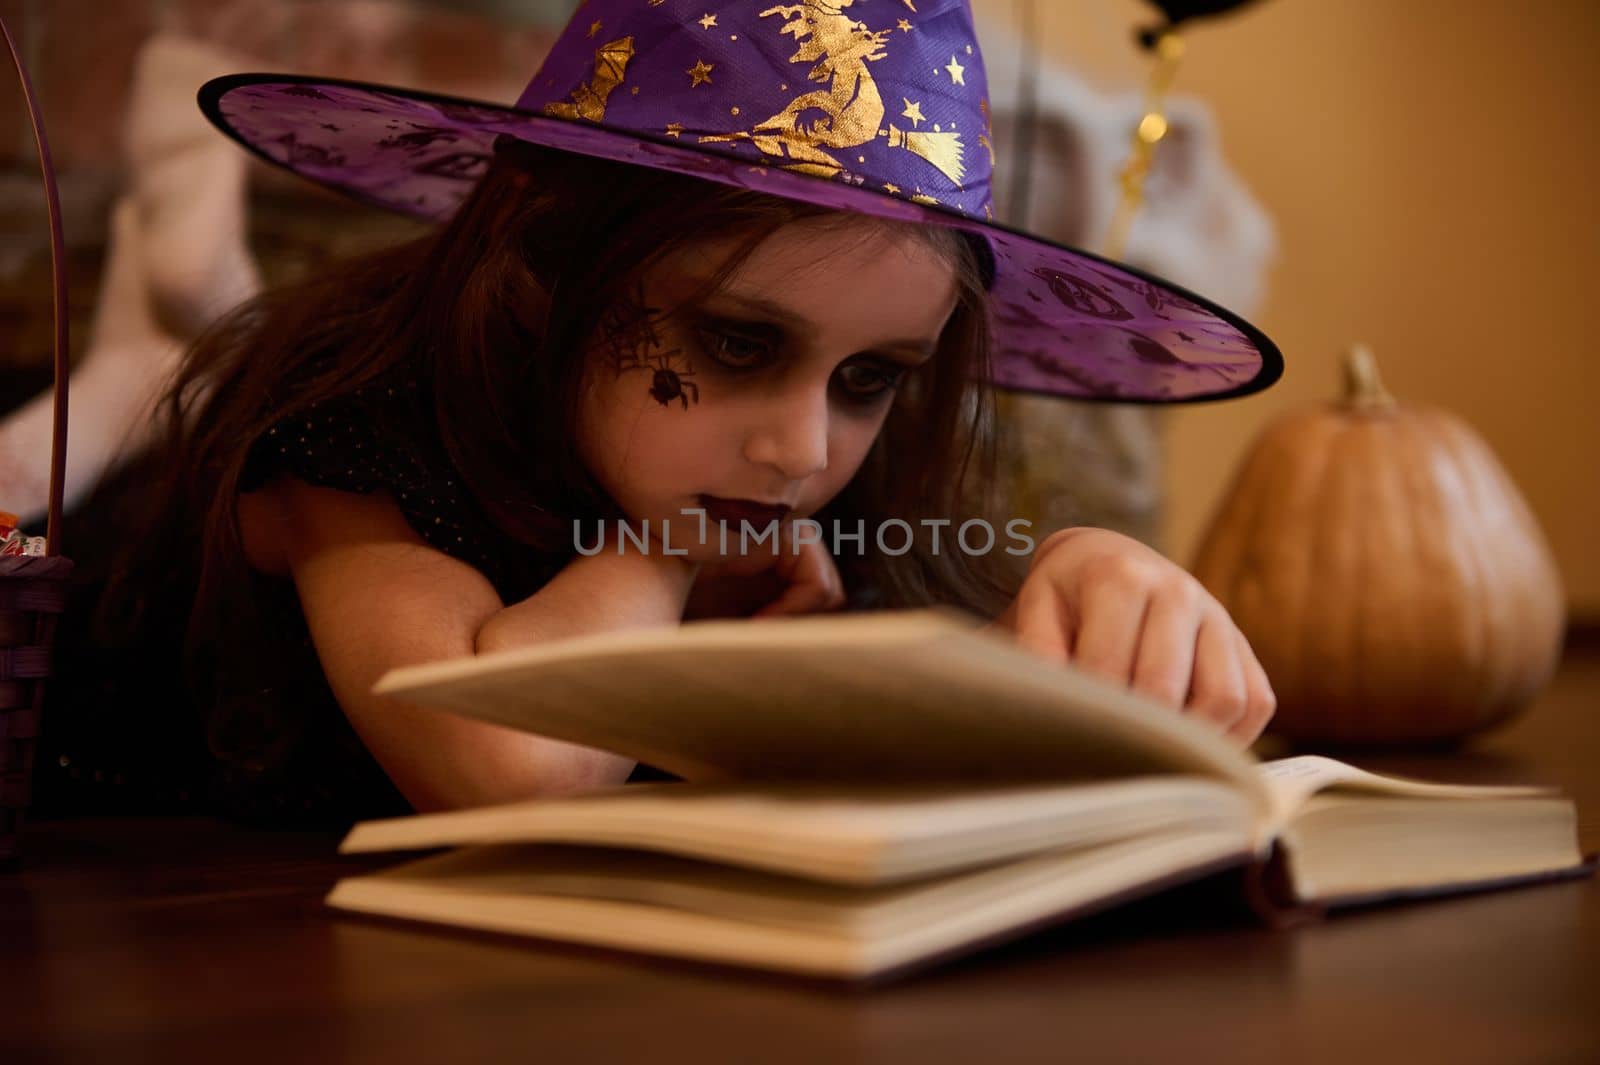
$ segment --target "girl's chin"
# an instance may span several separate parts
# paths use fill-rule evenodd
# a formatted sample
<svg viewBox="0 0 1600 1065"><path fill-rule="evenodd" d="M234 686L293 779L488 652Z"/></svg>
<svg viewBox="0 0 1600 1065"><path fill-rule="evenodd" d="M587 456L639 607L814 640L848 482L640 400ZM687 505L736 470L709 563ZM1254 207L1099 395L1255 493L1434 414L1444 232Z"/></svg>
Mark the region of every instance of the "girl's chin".
<svg viewBox="0 0 1600 1065"><path fill-rule="evenodd" d="M719 555L714 549L709 552L699 552L691 551L687 559L704 564L704 575L710 577L735 577L752 576L772 569L776 555L763 547L741 556L730 552L727 556Z"/></svg>

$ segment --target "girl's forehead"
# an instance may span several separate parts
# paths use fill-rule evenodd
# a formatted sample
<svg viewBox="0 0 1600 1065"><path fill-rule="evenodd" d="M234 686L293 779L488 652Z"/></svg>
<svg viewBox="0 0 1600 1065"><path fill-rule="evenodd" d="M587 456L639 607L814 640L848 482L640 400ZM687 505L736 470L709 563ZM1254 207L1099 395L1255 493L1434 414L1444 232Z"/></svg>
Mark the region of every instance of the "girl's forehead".
<svg viewBox="0 0 1600 1065"><path fill-rule="evenodd" d="M897 271L881 261L860 276L845 274L829 276L810 271L759 270L729 277L715 288L708 287L709 274L675 273L647 291L646 302L666 315L704 313L721 320L758 324L780 330L785 335L822 346L817 350L849 347L853 350L900 350L923 355L932 353L958 301L954 273L943 262L928 261L918 270Z"/></svg>
<svg viewBox="0 0 1600 1065"><path fill-rule="evenodd" d="M678 298L711 292L771 297L788 292L801 297L808 288L839 288L845 285L892 286L901 282L927 284L930 279L948 278L953 286L954 272L924 237L912 231L901 231L876 224L857 226L830 220L803 220L780 227L759 241L712 290L707 288L747 238L733 236L694 242L664 259L646 274L656 285Z"/></svg>

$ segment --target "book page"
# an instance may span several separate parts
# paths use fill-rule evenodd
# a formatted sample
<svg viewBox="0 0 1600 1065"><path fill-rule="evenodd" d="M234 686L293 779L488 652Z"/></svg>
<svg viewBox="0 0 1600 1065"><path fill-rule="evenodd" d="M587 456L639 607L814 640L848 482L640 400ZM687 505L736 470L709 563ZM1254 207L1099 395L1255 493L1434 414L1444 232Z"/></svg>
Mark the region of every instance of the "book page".
<svg viewBox="0 0 1600 1065"><path fill-rule="evenodd" d="M568 843L650 850L843 883L882 883L1018 858L1041 850L1102 844L1155 832L1232 830L1242 837L1255 826L1257 813L1238 791L1214 780L1165 776L1100 782L979 786L738 785L642 784L581 796L529 800L505 805L370 821L355 826L340 847L341 853L495 843Z"/></svg>
<svg viewBox="0 0 1600 1065"><path fill-rule="evenodd" d="M1373 773L1326 756L1302 755L1261 763L1256 770L1272 796L1275 825L1280 827L1293 817L1312 795L1330 788L1346 788L1388 795L1448 799L1501 798L1552 794L1554 789L1530 786L1492 786L1441 784Z"/></svg>
<svg viewBox="0 0 1600 1065"><path fill-rule="evenodd" d="M1241 863L1248 858L1238 829L1149 834L1101 846L1052 851L956 874L879 887L842 887L641 852L602 852L592 848L468 847L373 874L343 877L325 899L329 907L466 927L850 979L886 972L1011 937L1044 923L1067 919Z"/></svg>
<svg viewBox="0 0 1600 1065"><path fill-rule="evenodd" d="M947 608L759 621L694 621L676 627L609 634L394 670L379 681L375 692L639 759L697 783L741 781L926 782L1064 781L1158 774L1190 774L1228 781L1265 812L1270 802L1248 756L1193 718L1118 686L1026 652L1003 634L979 629L980 620Z"/></svg>

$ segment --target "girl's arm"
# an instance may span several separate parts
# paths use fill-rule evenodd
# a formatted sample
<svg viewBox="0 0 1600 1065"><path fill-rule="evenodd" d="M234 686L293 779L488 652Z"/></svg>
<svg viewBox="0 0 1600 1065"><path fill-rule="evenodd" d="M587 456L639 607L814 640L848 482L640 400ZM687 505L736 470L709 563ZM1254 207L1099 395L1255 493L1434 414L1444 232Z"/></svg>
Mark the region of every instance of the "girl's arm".
<svg viewBox="0 0 1600 1065"><path fill-rule="evenodd" d="M477 806L622 784L636 763L611 753L466 719L370 692L380 675L395 667L595 632L678 623L696 571L680 557L611 548L593 557L578 557L534 596L507 607L479 570L428 545L408 524L396 504L384 494L363 495L316 487L284 475L262 490L240 499L247 551L260 568L287 572L294 580L317 652L334 695L363 741L397 787L419 811ZM274 544L279 557L264 557L263 543Z"/></svg>

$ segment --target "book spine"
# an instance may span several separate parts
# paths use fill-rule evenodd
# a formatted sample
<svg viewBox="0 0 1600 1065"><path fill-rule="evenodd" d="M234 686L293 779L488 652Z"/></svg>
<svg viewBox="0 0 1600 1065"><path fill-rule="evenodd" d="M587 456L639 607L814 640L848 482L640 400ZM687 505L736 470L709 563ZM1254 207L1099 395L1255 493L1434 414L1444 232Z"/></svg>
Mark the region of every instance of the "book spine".
<svg viewBox="0 0 1600 1065"><path fill-rule="evenodd" d="M1302 902L1296 897L1284 850L1275 843L1265 858L1251 862L1240 870L1243 899L1260 922L1275 930L1284 930L1315 922L1325 916L1327 906L1320 902Z"/></svg>

